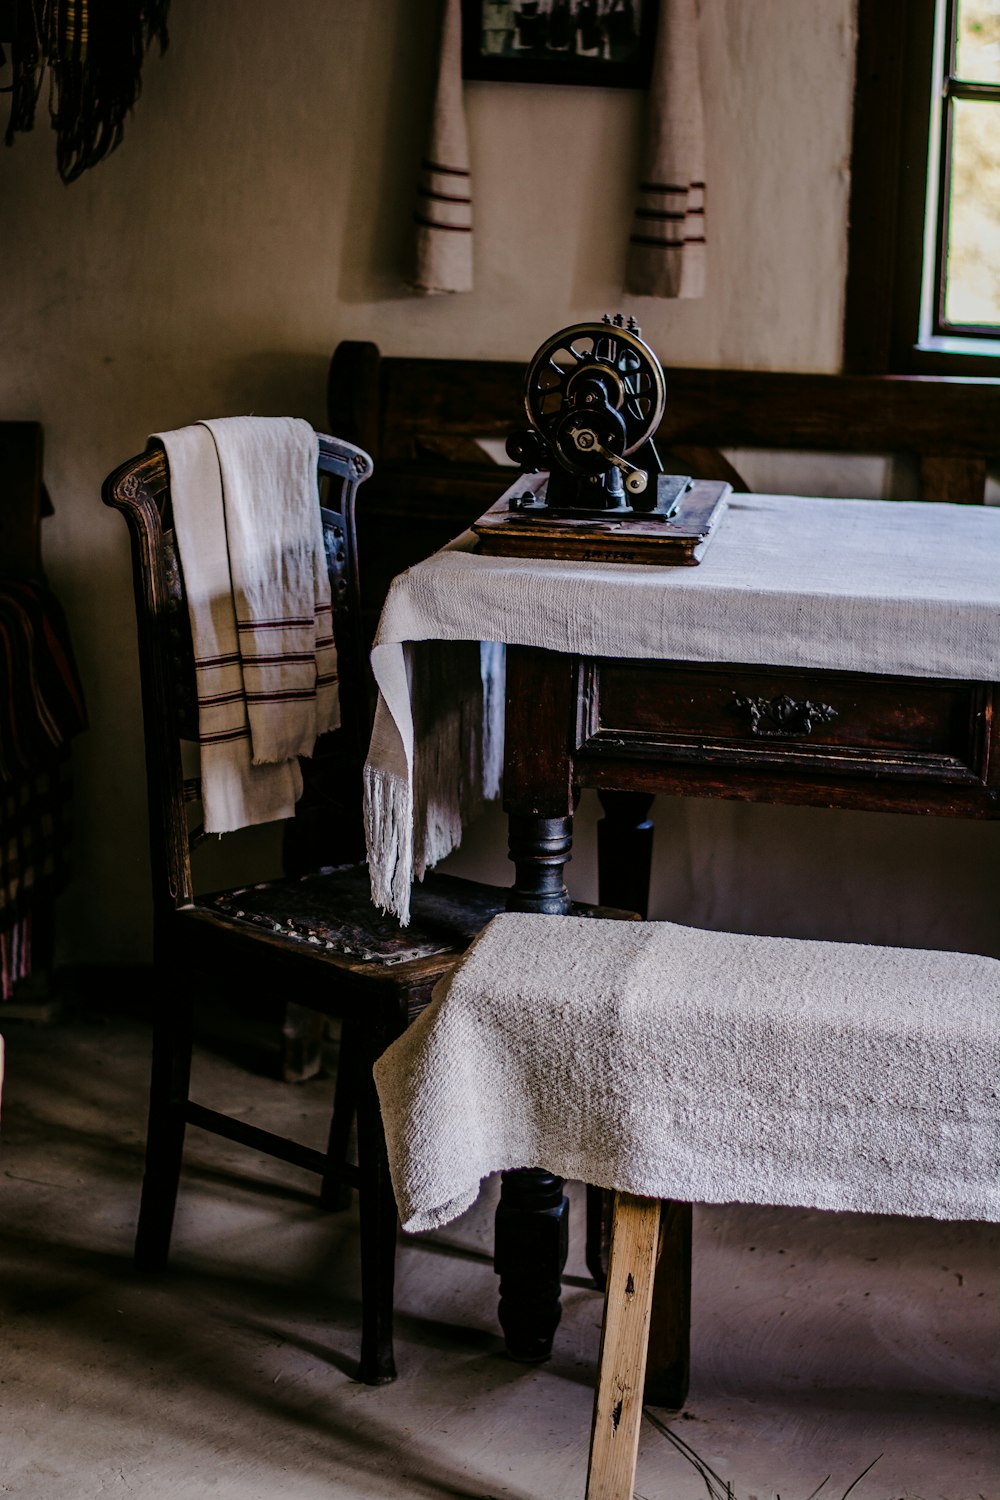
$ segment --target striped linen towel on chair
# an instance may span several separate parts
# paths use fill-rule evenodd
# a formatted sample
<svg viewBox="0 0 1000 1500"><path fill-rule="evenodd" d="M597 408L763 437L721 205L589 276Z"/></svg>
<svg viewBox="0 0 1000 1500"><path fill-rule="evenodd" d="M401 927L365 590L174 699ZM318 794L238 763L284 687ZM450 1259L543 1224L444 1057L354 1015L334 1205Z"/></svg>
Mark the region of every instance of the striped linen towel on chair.
<svg viewBox="0 0 1000 1500"><path fill-rule="evenodd" d="M174 521L191 622L197 677L203 811L206 832L218 833L291 816L302 785L297 756L311 754L316 737L340 723L331 601L317 491L317 438L309 424L298 419L239 417L206 422L156 436L164 444L170 470Z"/></svg>

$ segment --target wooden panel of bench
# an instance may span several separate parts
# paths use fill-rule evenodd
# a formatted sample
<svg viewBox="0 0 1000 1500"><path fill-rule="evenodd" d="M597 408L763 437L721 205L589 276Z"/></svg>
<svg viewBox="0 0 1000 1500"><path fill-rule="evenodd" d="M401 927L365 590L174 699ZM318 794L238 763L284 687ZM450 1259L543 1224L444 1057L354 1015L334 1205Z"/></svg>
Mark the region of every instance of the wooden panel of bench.
<svg viewBox="0 0 1000 1500"><path fill-rule="evenodd" d="M375 460L375 472L358 505L358 527L364 613L371 630L392 577L472 524L506 489L510 473L492 462L475 440L505 438L511 428L523 423L524 362L382 357L372 343L344 342L336 350L329 369L328 404L331 431L366 448ZM918 459L921 499L982 503L989 460L1000 458L1000 380L941 377L824 375L666 367L667 403L656 443L669 468L743 487L719 449L755 448L861 454L908 454Z"/></svg>

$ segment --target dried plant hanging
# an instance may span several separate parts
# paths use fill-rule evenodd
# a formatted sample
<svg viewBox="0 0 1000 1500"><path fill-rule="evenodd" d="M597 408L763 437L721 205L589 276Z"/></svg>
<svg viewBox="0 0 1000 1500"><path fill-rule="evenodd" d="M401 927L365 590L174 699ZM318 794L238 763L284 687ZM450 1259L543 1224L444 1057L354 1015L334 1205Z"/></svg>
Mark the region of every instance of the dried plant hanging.
<svg viewBox="0 0 1000 1500"><path fill-rule="evenodd" d="M10 146L17 133L32 130L39 96L48 73L49 112L57 138L57 166L61 179L69 184L121 144L125 120L140 94L142 61L153 39L158 40L161 54L168 44L166 23L169 0L16 0L2 8L7 22L3 42L9 45L13 74L9 120L5 140Z"/></svg>

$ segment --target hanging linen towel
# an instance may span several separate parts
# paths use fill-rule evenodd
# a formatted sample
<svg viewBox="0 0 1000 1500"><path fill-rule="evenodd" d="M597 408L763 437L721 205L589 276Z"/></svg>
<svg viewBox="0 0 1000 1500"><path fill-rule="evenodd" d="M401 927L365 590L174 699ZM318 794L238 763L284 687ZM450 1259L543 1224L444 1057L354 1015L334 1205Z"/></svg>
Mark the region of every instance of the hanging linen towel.
<svg viewBox="0 0 1000 1500"><path fill-rule="evenodd" d="M697 0L661 0L653 69L647 103L646 143L626 266L625 290L634 294L668 298L698 298L704 296L706 267L705 210L705 142L699 66Z"/></svg>
<svg viewBox="0 0 1000 1500"><path fill-rule="evenodd" d="M739 1202L967 1220L1000 1221L1000 961L972 955L700 931L671 924L509 914L495 917L455 969L437 986L430 1006L374 1065L393 1182L405 1230L433 1229L471 1206L487 1173L529 1167L642 1196L714 1203Z"/></svg>
<svg viewBox="0 0 1000 1500"><path fill-rule="evenodd" d="M189 607L196 664L203 809L206 833L218 833L291 816L302 784L296 756L311 754L316 736L339 723L331 603L317 491L317 438L309 424L294 418L226 418L156 435L165 447L170 470L175 529Z"/></svg>
<svg viewBox="0 0 1000 1500"><path fill-rule="evenodd" d="M444 0L440 54L427 152L422 161L416 211L416 265L414 287L425 293L462 292L472 290L472 211L468 137L463 90L461 58L461 0Z"/></svg>
<svg viewBox="0 0 1000 1500"><path fill-rule="evenodd" d="M625 289L630 293L668 298L697 298L704 295L706 262L705 215L705 143L699 64L697 0L662 0L652 75L648 93L643 164L627 258ZM415 288L426 293L469 291L473 285L473 246L470 160L462 75L461 0L444 0L443 24L428 149L422 161L415 220L417 225Z"/></svg>

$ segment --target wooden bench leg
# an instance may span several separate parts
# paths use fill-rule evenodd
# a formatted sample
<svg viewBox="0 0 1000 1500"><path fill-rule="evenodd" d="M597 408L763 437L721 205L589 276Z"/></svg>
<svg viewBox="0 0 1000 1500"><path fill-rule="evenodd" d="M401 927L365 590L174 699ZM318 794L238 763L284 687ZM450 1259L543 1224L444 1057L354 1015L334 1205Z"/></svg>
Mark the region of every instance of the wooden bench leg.
<svg viewBox="0 0 1000 1500"><path fill-rule="evenodd" d="M659 1255L651 1320L645 1396L646 1403L679 1411L685 1403L689 1384L690 1345L692 1206L689 1202L664 1202Z"/></svg>
<svg viewBox="0 0 1000 1500"><path fill-rule="evenodd" d="M586 1500L632 1500L641 1418L651 1308L660 1231L661 1201L616 1193L587 1482Z"/></svg>

